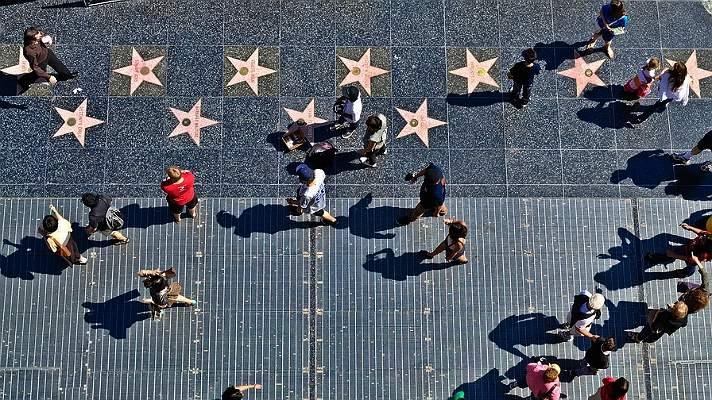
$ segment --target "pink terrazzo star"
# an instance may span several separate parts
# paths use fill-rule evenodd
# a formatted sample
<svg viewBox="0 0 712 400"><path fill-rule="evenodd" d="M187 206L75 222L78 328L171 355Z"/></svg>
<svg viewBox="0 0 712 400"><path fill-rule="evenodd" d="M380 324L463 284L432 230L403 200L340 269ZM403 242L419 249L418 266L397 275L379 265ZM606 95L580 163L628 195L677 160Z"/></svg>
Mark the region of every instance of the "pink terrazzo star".
<svg viewBox="0 0 712 400"><path fill-rule="evenodd" d="M11 75L17 76L25 74L32 72L32 68L27 60L24 56L23 48L21 46L20 48L18 64L4 68L0 71L2 72Z"/></svg>
<svg viewBox="0 0 712 400"><path fill-rule="evenodd" d="M489 69L493 66L497 59L495 58L480 62L474 56L469 49L466 49L466 66L455 70L449 71L449 73L466 78L468 82L468 93L472 93L480 83L499 88L498 84L488 73Z"/></svg>
<svg viewBox="0 0 712 400"><path fill-rule="evenodd" d="M197 103L187 112L173 108L170 109L178 120L180 122L168 137L173 137L182 134L188 134L195 143L200 147L200 141L201 129L213 125L220 123L218 122L201 116L202 103L202 99L198 99Z"/></svg>
<svg viewBox="0 0 712 400"><path fill-rule="evenodd" d="M319 118L315 116L315 109L314 100L313 98L302 112L286 108L284 108L287 113L292 121L296 121L302 118L306 123L308 125L327 122L326 120Z"/></svg>
<svg viewBox="0 0 712 400"><path fill-rule="evenodd" d="M142 56L137 52L135 48L132 48L132 58L131 65L113 70L114 72L131 77L130 90L130 95L144 82L146 82L160 86L163 86L159 79L154 74L153 70L165 56L161 56L148 60L144 60Z"/></svg>
<svg viewBox="0 0 712 400"><path fill-rule="evenodd" d="M397 138L403 137L412 134L416 134L425 145L427 147L429 147L428 134L428 129L447 124L444 122L428 117L427 108L427 98L423 102L415 113L397 108L396 109L406 122L406 125L401 130L397 136Z"/></svg>
<svg viewBox="0 0 712 400"><path fill-rule="evenodd" d="M596 86L607 86L595 73L606 60L601 60L588 63L576 52L574 60L575 64L573 68L559 72L557 73L576 80L577 91L576 96L580 96L584 89L589 83Z"/></svg>
<svg viewBox="0 0 712 400"><path fill-rule="evenodd" d="M248 59L244 61L227 56L228 59L237 71L234 77L228 82L227 86L231 86L243 82L247 83L253 92L258 96L258 79L263 76L275 73L276 71L259 65L259 48L257 48Z"/></svg>
<svg viewBox="0 0 712 400"><path fill-rule="evenodd" d="M71 133L75 136L81 145L84 146L86 129L104 123L104 121L86 116L87 108L87 98L73 111L70 111L55 107L56 110L64 121L64 123L52 137L56 137L65 135Z"/></svg>
<svg viewBox="0 0 712 400"><path fill-rule="evenodd" d="M349 72L339 85L340 87L351 83L358 82L369 95L371 95L371 78L390 72L388 71L371 65L370 47L361 57L358 61L352 60L339 56L339 58L342 62L349 70Z"/></svg>
<svg viewBox="0 0 712 400"><path fill-rule="evenodd" d="M694 49L693 52L685 63L687 69L688 75L691 79L690 88L697 96L701 98L700 85L700 80L707 78L712 77L712 71L705 70L698 67L698 62L696 52ZM668 59L666 60L670 66L674 65L676 61Z"/></svg>

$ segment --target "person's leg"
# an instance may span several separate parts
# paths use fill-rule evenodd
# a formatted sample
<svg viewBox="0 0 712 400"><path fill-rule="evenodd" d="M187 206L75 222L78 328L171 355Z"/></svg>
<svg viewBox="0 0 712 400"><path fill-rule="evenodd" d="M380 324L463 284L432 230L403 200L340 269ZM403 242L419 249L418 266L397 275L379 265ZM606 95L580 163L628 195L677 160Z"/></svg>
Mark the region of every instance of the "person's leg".
<svg viewBox="0 0 712 400"><path fill-rule="evenodd" d="M612 46L612 40L606 40L608 41L604 41L603 49L608 58L613 59L615 54L614 53Z"/></svg>
<svg viewBox="0 0 712 400"><path fill-rule="evenodd" d="M198 196L196 195L190 202L186 204L187 211L188 215L192 218L195 218L197 214L197 209L199 202Z"/></svg>
<svg viewBox="0 0 712 400"><path fill-rule="evenodd" d="M76 264L83 265L87 263L87 258L83 257L79 251L77 243L74 239L70 237L67 246L70 251L70 260L72 264Z"/></svg>
<svg viewBox="0 0 712 400"><path fill-rule="evenodd" d="M433 258L442 252L447 248L447 244L446 240L444 240L431 252L428 254L428 258Z"/></svg>
<svg viewBox="0 0 712 400"><path fill-rule="evenodd" d="M510 102L514 103L518 103L520 100L520 93L523 87L522 83L518 82L519 81L514 81L513 83L512 90L510 93Z"/></svg>
<svg viewBox="0 0 712 400"><path fill-rule="evenodd" d="M184 304L193 305L197 304L197 302L184 296L179 294L180 295L177 295L171 299L174 303Z"/></svg>
<svg viewBox="0 0 712 400"><path fill-rule="evenodd" d="M184 207L173 202L169 199L167 199L169 210L172 216L175 223L179 223L181 220L181 215L183 208Z"/></svg>
<svg viewBox="0 0 712 400"><path fill-rule="evenodd" d="M324 210L319 210L322 212L319 214L314 214L320 216L323 223L328 224L332 224L336 222L336 218L331 215L328 211Z"/></svg>
<svg viewBox="0 0 712 400"><path fill-rule="evenodd" d="M585 48L587 50L593 48L593 47L598 39L601 35L601 30L600 30L593 33L591 38L587 44Z"/></svg>
<svg viewBox="0 0 712 400"><path fill-rule="evenodd" d="M453 263L458 264L465 264L469 261L465 255L462 255L452 260Z"/></svg>
<svg viewBox="0 0 712 400"><path fill-rule="evenodd" d="M76 76L59 60L51 49L47 49L48 53L47 64L55 70L58 74L57 79L60 80L66 80L74 78Z"/></svg>
<svg viewBox="0 0 712 400"><path fill-rule="evenodd" d="M524 84L523 87L522 101L522 105L526 105L528 104L530 100L532 84Z"/></svg>
<svg viewBox="0 0 712 400"><path fill-rule="evenodd" d="M416 220L422 216L428 209L423 206L422 203L419 202L414 209L412 209L408 216L409 223L410 222L412 222Z"/></svg>

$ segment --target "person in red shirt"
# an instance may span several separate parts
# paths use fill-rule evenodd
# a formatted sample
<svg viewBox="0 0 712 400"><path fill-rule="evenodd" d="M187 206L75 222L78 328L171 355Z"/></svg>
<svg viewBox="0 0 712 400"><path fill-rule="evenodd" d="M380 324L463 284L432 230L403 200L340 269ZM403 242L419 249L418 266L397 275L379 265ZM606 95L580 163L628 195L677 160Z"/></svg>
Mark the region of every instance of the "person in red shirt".
<svg viewBox="0 0 712 400"><path fill-rule="evenodd" d="M623 377L616 379L612 377L605 377L602 381L603 384L594 395L593 395L588 399L595 400L626 400L626 395L629 389L629 382Z"/></svg>
<svg viewBox="0 0 712 400"><path fill-rule="evenodd" d="M198 203L198 198L194 187L195 181L195 177L191 171L187 170L182 170L177 166L170 166L165 169L167 178L162 181L160 186L167 196L166 198L171 212L176 223L180 223L183 207L187 207L187 212L193 219L196 215L196 210Z"/></svg>

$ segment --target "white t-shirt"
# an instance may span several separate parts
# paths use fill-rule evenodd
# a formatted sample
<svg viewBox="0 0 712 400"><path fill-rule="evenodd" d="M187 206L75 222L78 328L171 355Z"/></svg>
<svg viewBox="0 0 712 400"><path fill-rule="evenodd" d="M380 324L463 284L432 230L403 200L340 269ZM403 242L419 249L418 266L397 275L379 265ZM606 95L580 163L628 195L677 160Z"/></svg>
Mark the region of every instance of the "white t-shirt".
<svg viewBox="0 0 712 400"><path fill-rule="evenodd" d="M326 207L325 198L325 185L324 187L325 174L323 170L319 169L314 169L314 180L311 185L304 183L301 184L298 190L298 198L300 207L310 214L320 211Z"/></svg>
<svg viewBox="0 0 712 400"><path fill-rule="evenodd" d="M386 118L382 113L377 115L381 122L381 128L378 130L367 136L367 141L372 141L376 143L373 149L378 150L384 146L386 141L387 131L387 122Z"/></svg>
<svg viewBox="0 0 712 400"><path fill-rule="evenodd" d="M658 88L659 93L663 101L669 98L676 102L682 102L683 105L687 105L689 98L689 91L691 80L689 74L685 79L683 83L678 89L674 91L670 86L669 77L669 72L664 72L660 77L660 82Z"/></svg>
<svg viewBox="0 0 712 400"><path fill-rule="evenodd" d="M57 230L49 234L46 240L48 246L53 253L58 251L56 243L65 246L68 244L71 234L72 230L71 223L67 220L63 218L58 218L58 226Z"/></svg>
<svg viewBox="0 0 712 400"><path fill-rule="evenodd" d="M359 121L361 116L363 106L360 94L356 100L356 101L352 102L348 99L344 105L344 119L350 123L354 123ZM349 117L353 115L353 118Z"/></svg>

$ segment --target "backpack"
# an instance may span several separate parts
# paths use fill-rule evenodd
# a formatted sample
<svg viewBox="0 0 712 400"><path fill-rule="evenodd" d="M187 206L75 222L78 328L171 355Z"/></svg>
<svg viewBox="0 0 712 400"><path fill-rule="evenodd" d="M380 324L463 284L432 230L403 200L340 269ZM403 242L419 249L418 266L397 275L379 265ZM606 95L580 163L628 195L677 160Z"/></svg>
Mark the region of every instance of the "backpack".
<svg viewBox="0 0 712 400"><path fill-rule="evenodd" d="M122 228L124 224L124 217L120 211L120 210L115 207L109 207L106 214L106 225L112 230L117 230Z"/></svg>

